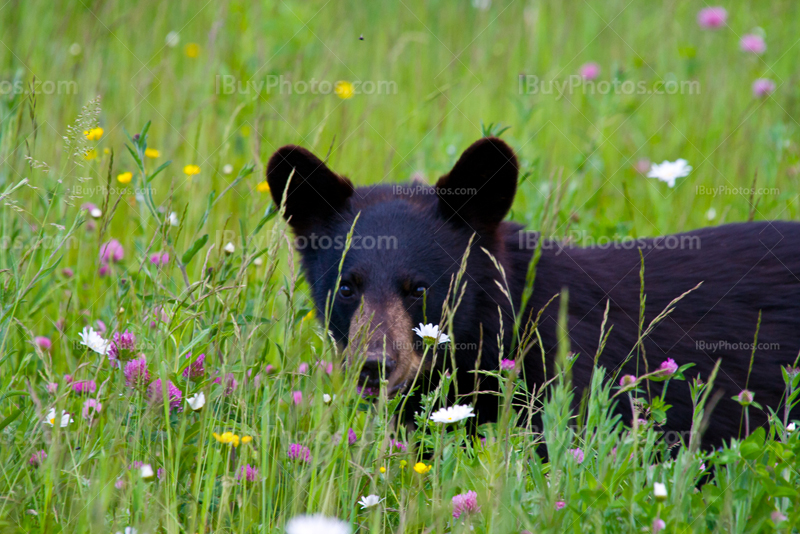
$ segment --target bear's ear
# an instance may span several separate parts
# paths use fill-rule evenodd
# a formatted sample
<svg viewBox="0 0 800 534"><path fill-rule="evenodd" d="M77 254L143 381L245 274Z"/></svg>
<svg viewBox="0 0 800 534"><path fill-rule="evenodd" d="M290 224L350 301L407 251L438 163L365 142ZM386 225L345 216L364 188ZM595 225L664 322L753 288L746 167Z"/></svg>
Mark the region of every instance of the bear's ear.
<svg viewBox="0 0 800 534"><path fill-rule="evenodd" d="M517 159L511 147L497 137L482 138L470 146L460 157L450 172L439 179L436 185L440 212L446 219L456 223L466 224L480 231L491 231L501 222L511 208L516 190L518 170Z"/></svg>
<svg viewBox="0 0 800 534"><path fill-rule="evenodd" d="M306 233L316 225L323 224L343 208L354 191L353 185L349 180L334 173L316 156L304 148L292 145L287 145L277 150L270 159L267 168L267 179L275 205L280 206L286 189L285 217L295 231L300 234ZM287 191L286 184L292 176Z"/></svg>

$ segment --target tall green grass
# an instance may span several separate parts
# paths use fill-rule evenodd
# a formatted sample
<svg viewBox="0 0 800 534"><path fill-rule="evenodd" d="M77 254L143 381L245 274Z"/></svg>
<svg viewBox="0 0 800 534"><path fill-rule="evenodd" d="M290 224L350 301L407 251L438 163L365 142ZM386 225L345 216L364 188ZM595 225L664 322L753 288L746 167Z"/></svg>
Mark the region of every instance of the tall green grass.
<svg viewBox="0 0 800 534"><path fill-rule="evenodd" d="M462 423L444 428L426 420L452 383L448 377L427 399L416 428L394 424L400 400L365 402L311 310L308 286L289 247L290 238L267 193L258 189L270 152L287 142L306 145L360 185L420 178L432 181L451 167L461 150L492 126L518 151L524 170L511 218L554 235L582 240L661 234L729 221L798 217L798 101L796 53L800 14L794 1L729 5L728 27L714 33L700 29L694 19L702 3L607 2L603 3L495 2L485 11L465 2L283 2L8 2L0 11L0 181L2 248L0 252L0 528L8 532L118 532L131 525L141 532L280 532L289 518L308 512L337 517L363 532L479 532L650 531L663 519L667 532L797 531L800 439L780 413L775 424L712 454L689 444L668 452L652 421L630 428L612 414L612 404L646 397L644 385L624 391L599 367L580 411L572 412L570 383L561 375L529 406L511 406L523 384L512 373L500 375L505 417L471 435ZM133 331L152 380L172 381L185 398L203 392L207 403L198 411L165 407L164 395L127 387L122 371L79 343L80 330L101 320L111 333ZM652 88L669 81L697 81L699 94L592 94L585 86L566 95L520 93L520 75L564 82L589 60L601 64L600 81L631 80ZM393 94L288 94L257 88L269 75L297 81L392 81ZM672 189L637 172L636 161L686 158L695 170ZM125 257L100 277L99 250L112 238L122 243ZM768 51L758 58L738 50L739 37L754 30L767 36ZM451 498L475 490L481 512L453 519ZM513 425L511 410L543 410L544 429ZM255 83L247 93L223 94L216 90L224 75ZM777 91L765 100L752 97L751 83L760 76L776 81ZM206 355L204 376L184 379L188 352ZM50 407L71 413L74 422L62 429L42 423ZM693 384L697 426L703 421L709 388ZM91 397L76 396L64 375L98 384ZM310 462L289 458L292 443L310 448ZM356 501L372 493L383 499L377 507L362 511ZM81 416L87 398L103 406L91 421ZM149 464L162 475L144 481L135 462ZM144 155L145 136L133 138L149 122L146 146L160 150L157 159ZM241 438L237 448L214 439L228 430ZM79 209L87 201L99 206L99 219ZM168 252L169 264L155 267L149 257ZM102 126L101 139L88 141L82 132ZM654 483L666 483L668 497L656 500ZM238 476L247 465L259 471L250 482ZM51 338L51 349L36 348L35 336ZM800 378L786 375L787 389L796 393ZM178 46L166 46L168 32L179 32ZM183 172L187 164L201 167L191 178ZM125 171L134 175L127 185L116 180ZM330 375L317 362L336 362ZM33 84L40 94L12 89ZM48 81L64 91L46 95ZM547 440L547 460L537 453ZM418 474L417 461L432 469Z"/></svg>

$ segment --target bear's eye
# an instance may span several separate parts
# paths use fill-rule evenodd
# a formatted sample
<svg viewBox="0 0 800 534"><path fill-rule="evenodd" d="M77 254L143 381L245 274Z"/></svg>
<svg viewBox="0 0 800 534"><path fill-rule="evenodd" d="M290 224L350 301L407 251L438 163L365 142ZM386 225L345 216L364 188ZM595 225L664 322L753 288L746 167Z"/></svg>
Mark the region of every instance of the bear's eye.
<svg viewBox="0 0 800 534"><path fill-rule="evenodd" d="M417 285L415 289L411 292L412 297L417 298L423 298L428 288L426 286L422 285Z"/></svg>
<svg viewBox="0 0 800 534"><path fill-rule="evenodd" d="M340 286L339 290L339 294L341 297L346 299L352 297L354 293L354 291L351 286L344 284Z"/></svg>

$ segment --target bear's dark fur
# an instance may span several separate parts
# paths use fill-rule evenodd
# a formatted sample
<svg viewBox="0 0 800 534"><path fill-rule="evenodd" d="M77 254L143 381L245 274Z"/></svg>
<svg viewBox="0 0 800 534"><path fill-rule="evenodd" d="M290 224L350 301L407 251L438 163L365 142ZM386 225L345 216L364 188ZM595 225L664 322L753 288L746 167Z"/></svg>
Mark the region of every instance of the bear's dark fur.
<svg viewBox="0 0 800 534"><path fill-rule="evenodd" d="M466 290L453 322L457 378L461 392L474 388L476 361L484 369L498 369L501 354L498 342L501 313L504 333L502 355L509 358L513 318L511 304L496 283L502 277L483 249L495 256L506 272L515 309L519 309L528 267L539 235L503 220L512 205L517 183L518 165L513 150L497 138L483 138L467 149L453 168L432 187L417 183L355 188L349 180L334 173L311 153L297 146L284 146L272 156L266 173L275 203L280 205L286 190L285 214L296 235L304 269L321 317L328 298L334 298L329 329L343 348L362 332L373 334L361 346L366 355L361 378L374 387L384 372L390 394L402 392L419 368L426 369L431 360L421 361L421 340L411 332L412 325L439 320L452 276L458 271L464 253L473 237L465 275ZM780 367L793 365L800 350L800 224L791 222L754 222L713 227L682 234L603 247L582 248L544 241L526 317L537 312L564 287L569 289L568 321L571 350L579 355L572 369L573 384L579 392L588 385L606 303L610 301L608 326L613 326L599 364L615 372L637 342L639 328L640 250L645 262L646 326L677 297L700 283L646 338L643 345L651 372L669 357L679 364L695 363L686 375L708 378L717 359L723 360L714 388L725 392L710 418L705 443L712 446L739 433L742 408L730 398L747 387L765 410L750 408L751 429L767 421L766 407L780 408L784 390ZM688 382L671 381L665 401L672 406L664 430L688 431L692 413ZM539 326L549 378L554 375L558 302L546 308ZM545 375L538 347L525 360L525 377L531 387L542 383ZM496 417L495 395L481 395L477 408L482 421ZM344 241L358 214L354 235L357 241L346 255L339 289L336 283ZM751 349L760 310L762 319L753 366L749 373ZM633 357L621 372L644 374L644 364ZM484 378L479 387L489 391L497 385ZM657 382L651 388L653 396L661 392Z"/></svg>

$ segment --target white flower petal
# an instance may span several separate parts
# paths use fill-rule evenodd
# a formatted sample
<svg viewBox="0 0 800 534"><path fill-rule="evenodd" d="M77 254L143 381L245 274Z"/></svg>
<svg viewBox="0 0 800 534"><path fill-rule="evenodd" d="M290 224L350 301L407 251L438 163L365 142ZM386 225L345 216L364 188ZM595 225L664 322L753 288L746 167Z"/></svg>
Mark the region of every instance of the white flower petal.
<svg viewBox="0 0 800 534"><path fill-rule="evenodd" d="M454 423L475 416L473 407L466 405L457 405L446 408L443 408L431 414L430 419L437 423Z"/></svg>

